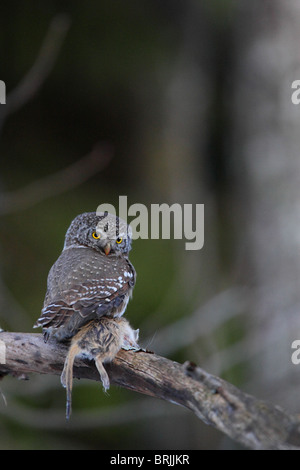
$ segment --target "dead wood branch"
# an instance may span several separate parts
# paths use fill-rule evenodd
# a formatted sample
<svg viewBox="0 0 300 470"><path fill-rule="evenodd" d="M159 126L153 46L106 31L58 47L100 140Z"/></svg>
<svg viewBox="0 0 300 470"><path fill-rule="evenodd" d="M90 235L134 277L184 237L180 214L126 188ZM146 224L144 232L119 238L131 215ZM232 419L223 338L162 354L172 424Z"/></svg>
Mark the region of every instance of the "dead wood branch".
<svg viewBox="0 0 300 470"><path fill-rule="evenodd" d="M300 431L299 418L288 413L278 407L250 396L224 380L208 373L190 362L180 364L152 353L141 351L137 352L121 350L113 362L106 367L112 383L128 389L162 399L188 408L207 424L210 424L236 441L251 449L300 449ZM62 370L68 346L51 341L45 344L41 334L1 332L0 337L1 354L0 375L11 374L17 376L34 373L60 375ZM75 360L74 377L95 380L99 380L99 376L94 364L88 361Z"/></svg>

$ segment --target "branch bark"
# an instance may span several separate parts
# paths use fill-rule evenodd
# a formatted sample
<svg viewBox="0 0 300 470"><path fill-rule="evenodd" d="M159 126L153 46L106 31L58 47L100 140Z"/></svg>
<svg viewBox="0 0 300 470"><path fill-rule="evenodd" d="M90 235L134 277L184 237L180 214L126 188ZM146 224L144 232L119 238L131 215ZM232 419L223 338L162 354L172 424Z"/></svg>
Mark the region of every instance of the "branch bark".
<svg viewBox="0 0 300 470"><path fill-rule="evenodd" d="M224 380L208 373L191 362L180 364L163 357L142 350L137 352L121 350L113 362L106 366L112 384L155 397L186 407L207 424L210 424L236 441L251 449L300 449L300 424L298 416L294 416L278 407L250 396ZM16 376L25 375L32 373L60 375L67 351L67 346L52 340L45 344L41 334L0 332L0 375L12 374ZM95 380L99 380L99 375L92 361L75 360L74 377Z"/></svg>

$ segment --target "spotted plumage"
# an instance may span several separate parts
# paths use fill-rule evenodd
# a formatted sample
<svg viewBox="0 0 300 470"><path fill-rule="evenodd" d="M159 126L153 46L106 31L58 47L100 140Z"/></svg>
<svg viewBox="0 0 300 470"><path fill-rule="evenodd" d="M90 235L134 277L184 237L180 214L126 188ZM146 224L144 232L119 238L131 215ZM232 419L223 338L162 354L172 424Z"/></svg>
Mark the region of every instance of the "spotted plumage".
<svg viewBox="0 0 300 470"><path fill-rule="evenodd" d="M100 214L92 213L86 213L78 216L74 219L66 233L64 248L61 254L50 270L47 283L47 290L41 315L34 326L42 327L46 341L50 335L54 335L57 340L63 341L71 337L87 322L95 318L99 319L103 316L120 317L125 311L135 283L136 276L134 268L127 257L131 246L131 229L123 220L111 214L105 213Z"/></svg>

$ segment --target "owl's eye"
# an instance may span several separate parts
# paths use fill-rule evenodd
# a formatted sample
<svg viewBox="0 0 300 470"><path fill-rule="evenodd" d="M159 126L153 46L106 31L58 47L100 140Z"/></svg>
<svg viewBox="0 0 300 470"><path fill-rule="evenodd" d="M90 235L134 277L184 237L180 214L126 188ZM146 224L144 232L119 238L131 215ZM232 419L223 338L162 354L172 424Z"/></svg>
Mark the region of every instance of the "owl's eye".
<svg viewBox="0 0 300 470"><path fill-rule="evenodd" d="M93 232L92 235L93 238L97 240L100 239L100 235L95 232Z"/></svg>
<svg viewBox="0 0 300 470"><path fill-rule="evenodd" d="M116 240L117 245L118 244L122 243L123 239L122 237L118 237Z"/></svg>

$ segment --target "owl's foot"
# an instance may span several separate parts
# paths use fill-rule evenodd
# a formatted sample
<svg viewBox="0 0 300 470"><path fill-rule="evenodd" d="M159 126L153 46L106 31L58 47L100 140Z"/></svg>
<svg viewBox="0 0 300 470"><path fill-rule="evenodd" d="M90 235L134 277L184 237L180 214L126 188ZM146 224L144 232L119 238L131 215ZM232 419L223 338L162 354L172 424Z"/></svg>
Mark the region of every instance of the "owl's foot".
<svg viewBox="0 0 300 470"><path fill-rule="evenodd" d="M60 328L56 330L52 335L58 342L65 342L69 340L73 335L67 328Z"/></svg>
<svg viewBox="0 0 300 470"><path fill-rule="evenodd" d="M44 342L47 343L52 334L52 329L50 328L46 330L43 330L43 334Z"/></svg>
<svg viewBox="0 0 300 470"><path fill-rule="evenodd" d="M43 329L43 334L44 342L46 343L48 342L50 338L54 338L56 341L61 342L68 342L74 335L75 334L68 329L66 328L58 328L50 327L46 329Z"/></svg>

